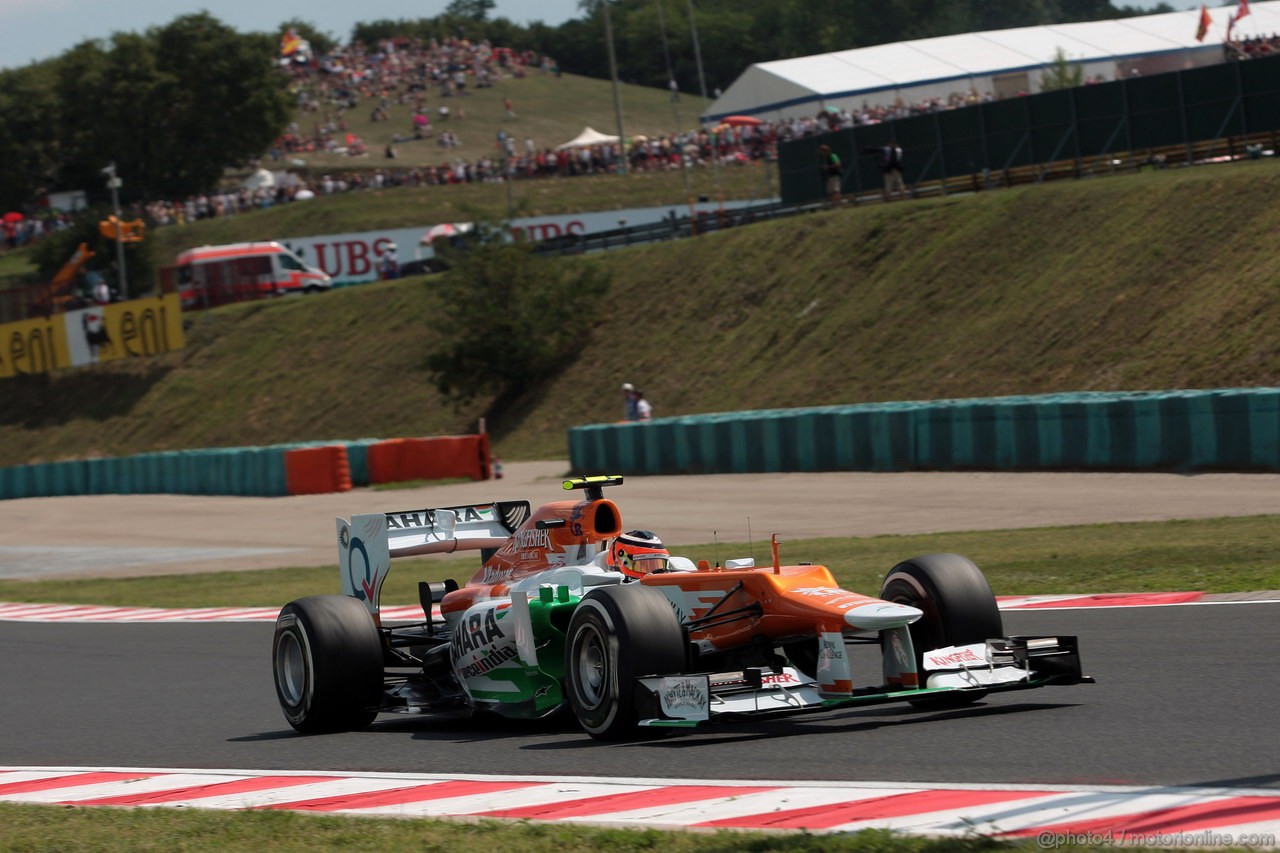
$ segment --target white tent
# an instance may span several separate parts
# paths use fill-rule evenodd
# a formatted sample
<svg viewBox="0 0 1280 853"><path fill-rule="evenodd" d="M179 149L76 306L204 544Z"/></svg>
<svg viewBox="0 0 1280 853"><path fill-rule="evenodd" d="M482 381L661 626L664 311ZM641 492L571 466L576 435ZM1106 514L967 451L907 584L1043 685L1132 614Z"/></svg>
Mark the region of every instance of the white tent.
<svg viewBox="0 0 1280 853"><path fill-rule="evenodd" d="M276 179L272 172L264 168L259 168L246 178L243 184L244 188L251 190L255 190L259 188L264 188L269 189L275 187L276 183Z"/></svg>
<svg viewBox="0 0 1280 853"><path fill-rule="evenodd" d="M601 144L615 143L619 141L619 136L603 134L589 127L585 127L579 135L567 143L557 146L557 150L591 146Z"/></svg>
<svg viewBox="0 0 1280 853"><path fill-rule="evenodd" d="M1212 25L1203 43L1195 40L1201 9L1111 20L999 30L931 38L750 65L702 117L711 124L729 115L744 114L769 119L811 115L828 106L855 108L864 103L889 106L899 98L906 102L974 90L1003 96L1040 90L1041 73L1054 62L1059 49L1088 76L1102 75L1106 80L1135 73L1150 74L1220 63L1224 59L1222 42L1236 6L1210 8ZM1250 3L1250 14L1235 24L1235 38L1247 38L1280 31L1280 0Z"/></svg>

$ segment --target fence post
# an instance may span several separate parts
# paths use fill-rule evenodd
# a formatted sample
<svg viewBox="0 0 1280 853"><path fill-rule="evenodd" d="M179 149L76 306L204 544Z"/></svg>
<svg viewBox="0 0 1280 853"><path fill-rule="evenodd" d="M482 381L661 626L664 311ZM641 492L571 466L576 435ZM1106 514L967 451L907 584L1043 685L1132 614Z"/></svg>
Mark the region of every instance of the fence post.
<svg viewBox="0 0 1280 853"><path fill-rule="evenodd" d="M1180 117L1182 126L1182 133L1186 150L1187 164L1191 164L1194 160L1194 147L1190 138L1187 117L1187 108L1184 91L1183 72L1179 70L1176 75Z"/></svg>
<svg viewBox="0 0 1280 853"><path fill-rule="evenodd" d="M948 193L947 186L948 172L945 157L940 118L939 114L934 112L935 135L938 155L940 159L940 182L942 195L945 197Z"/></svg>
<svg viewBox="0 0 1280 853"><path fill-rule="evenodd" d="M1128 158L1132 160L1134 150L1132 136L1132 118L1130 114L1128 89L1132 78L1123 78L1121 91L1122 99L1122 120L1125 132L1126 142L1126 153Z"/></svg>
<svg viewBox="0 0 1280 853"><path fill-rule="evenodd" d="M1237 103L1241 112L1242 134L1247 138L1250 132L1249 127L1248 116L1243 99L1243 88L1242 73L1240 69L1241 60L1236 59L1234 63L1235 69L1235 75Z"/></svg>
<svg viewBox="0 0 1280 853"><path fill-rule="evenodd" d="M1077 88L1074 87L1067 90L1069 99L1070 111L1071 130L1075 145L1074 159L1075 177L1078 180L1081 176L1082 163L1080 152L1081 147L1080 145L1076 99Z"/></svg>

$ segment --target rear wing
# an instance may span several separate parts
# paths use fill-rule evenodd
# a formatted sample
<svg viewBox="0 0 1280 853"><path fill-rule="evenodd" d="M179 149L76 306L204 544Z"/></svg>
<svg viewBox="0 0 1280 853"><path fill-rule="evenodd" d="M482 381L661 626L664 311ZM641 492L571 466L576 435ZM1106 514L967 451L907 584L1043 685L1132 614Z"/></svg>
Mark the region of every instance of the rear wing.
<svg viewBox="0 0 1280 853"><path fill-rule="evenodd" d="M531 507L528 501L502 501L482 504L371 514L354 515L349 522L341 517L336 518L342 592L363 602L370 613L376 615L379 610L379 597L393 558L470 550L488 550L500 548L531 515Z"/></svg>

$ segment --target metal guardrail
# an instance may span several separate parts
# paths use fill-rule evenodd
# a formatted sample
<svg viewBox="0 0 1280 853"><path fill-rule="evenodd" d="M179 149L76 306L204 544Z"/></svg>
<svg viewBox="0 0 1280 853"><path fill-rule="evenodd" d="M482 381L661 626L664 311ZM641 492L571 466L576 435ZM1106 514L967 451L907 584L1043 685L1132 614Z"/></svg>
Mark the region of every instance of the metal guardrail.
<svg viewBox="0 0 1280 853"><path fill-rule="evenodd" d="M786 217L822 209L825 205L819 201L794 204L771 202L690 216L672 216L658 223L616 229L585 235L566 235L539 242L534 251L544 255L562 255L583 254L709 234L757 222Z"/></svg>

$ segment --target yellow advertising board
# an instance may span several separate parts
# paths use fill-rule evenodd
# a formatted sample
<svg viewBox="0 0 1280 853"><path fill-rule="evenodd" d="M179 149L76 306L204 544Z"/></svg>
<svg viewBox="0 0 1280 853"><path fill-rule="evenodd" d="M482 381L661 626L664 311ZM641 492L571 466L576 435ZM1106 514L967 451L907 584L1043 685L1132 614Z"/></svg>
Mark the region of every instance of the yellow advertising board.
<svg viewBox="0 0 1280 853"><path fill-rule="evenodd" d="M56 315L50 318L22 321L0 325L0 378L7 378L22 374L45 373L71 365L63 317Z"/></svg>
<svg viewBox="0 0 1280 853"><path fill-rule="evenodd" d="M68 367L81 366L125 358L149 356L185 347L180 302L176 294L80 309L55 316L0 325L0 378L49 372Z"/></svg>

